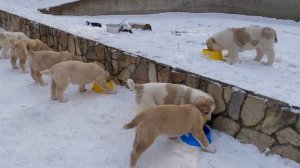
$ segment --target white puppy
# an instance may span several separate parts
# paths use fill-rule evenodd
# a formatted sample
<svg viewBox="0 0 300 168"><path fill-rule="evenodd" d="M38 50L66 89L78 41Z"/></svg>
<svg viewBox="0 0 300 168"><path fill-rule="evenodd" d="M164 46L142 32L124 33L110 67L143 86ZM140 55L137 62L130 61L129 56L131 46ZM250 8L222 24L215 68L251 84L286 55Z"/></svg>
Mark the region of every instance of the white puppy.
<svg viewBox="0 0 300 168"><path fill-rule="evenodd" d="M211 114L215 109L215 102L213 98L208 94L200 90L196 89L183 85L167 83L155 83L139 84L135 84L132 79L128 79L127 82L128 87L135 92L136 96L136 102L138 106L137 111L140 112L149 107L153 107L157 105L172 104L178 105L183 104L192 104L205 114L208 120L212 119L211 118Z"/></svg>
<svg viewBox="0 0 300 168"><path fill-rule="evenodd" d="M209 50L228 50L227 61L231 64L237 63L239 59L238 56L239 52L247 50L251 50L256 49L257 54L255 60L259 62L266 53L268 60L266 65L272 65L274 61L275 57L274 46L274 42L277 43L277 36L275 30L271 28L267 27L251 26L253 27L237 28L230 28L215 34L211 37L207 39L206 43Z"/></svg>
<svg viewBox="0 0 300 168"><path fill-rule="evenodd" d="M0 58L11 58L9 57L13 54L11 48L12 47L10 41L11 40L17 40L30 39L22 32L11 32L7 31L5 32L1 32L0 35L0 47L2 48L1 51ZM12 52L9 52L10 51Z"/></svg>

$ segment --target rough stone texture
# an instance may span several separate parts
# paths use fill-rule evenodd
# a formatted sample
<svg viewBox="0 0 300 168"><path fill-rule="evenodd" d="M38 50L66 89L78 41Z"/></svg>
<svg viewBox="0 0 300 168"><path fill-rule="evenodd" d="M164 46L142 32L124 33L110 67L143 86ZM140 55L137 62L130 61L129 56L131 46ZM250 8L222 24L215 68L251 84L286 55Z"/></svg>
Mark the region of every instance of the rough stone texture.
<svg viewBox="0 0 300 168"><path fill-rule="evenodd" d="M171 72L171 77L172 83L180 83L180 84L184 83L184 82L186 78L186 73L174 71Z"/></svg>
<svg viewBox="0 0 300 168"><path fill-rule="evenodd" d="M117 50L113 49L115 50L112 50L112 59L115 59L116 60L120 58L120 56L121 52ZM123 54L123 53L122 52L122 54Z"/></svg>
<svg viewBox="0 0 300 168"><path fill-rule="evenodd" d="M210 81L206 79L200 78L199 81L199 89L203 91L207 92L208 85L210 82Z"/></svg>
<svg viewBox="0 0 300 168"><path fill-rule="evenodd" d="M98 58L98 59L103 60L105 59L105 52L104 51L105 47L100 45L95 45L95 51Z"/></svg>
<svg viewBox="0 0 300 168"><path fill-rule="evenodd" d="M80 40L77 38L75 38L75 47L76 55L83 55L80 48Z"/></svg>
<svg viewBox="0 0 300 168"><path fill-rule="evenodd" d="M225 103L227 103L228 104L231 98L232 94L232 87L230 86L226 86L224 89L224 97Z"/></svg>
<svg viewBox="0 0 300 168"><path fill-rule="evenodd" d="M242 108L241 114L241 118L243 122L243 124L247 126L251 126L255 125L265 116L266 104L263 99L261 99L257 97L249 95L246 99Z"/></svg>
<svg viewBox="0 0 300 168"><path fill-rule="evenodd" d="M120 54L119 66L120 68L124 68L129 66L129 64L134 64L136 63L136 59L138 58L132 56L125 53L124 52L121 56Z"/></svg>
<svg viewBox="0 0 300 168"><path fill-rule="evenodd" d="M282 144L287 144L287 143L291 144L295 146L300 146L300 134L297 133L297 132L290 128L286 128L276 133L276 137L279 143Z"/></svg>
<svg viewBox="0 0 300 168"><path fill-rule="evenodd" d="M269 135L270 135L280 129L290 124L292 124L296 122L297 116L296 114L291 112L282 110L278 107L279 108L273 107L269 107L265 118L262 124L262 126L261 131Z"/></svg>
<svg viewBox="0 0 300 168"><path fill-rule="evenodd" d="M226 117L224 117L220 115L220 116L217 117L213 122L213 123L212 127L228 134L232 136L236 134L240 128L239 124L230 119Z"/></svg>
<svg viewBox="0 0 300 168"><path fill-rule="evenodd" d="M246 96L246 94L242 91L234 91L231 97L231 98L228 109L228 114L232 119L237 120L239 119L240 115L241 107L243 103Z"/></svg>
<svg viewBox="0 0 300 168"><path fill-rule="evenodd" d="M148 66L148 72L149 82L157 82L158 80L157 76L156 65L155 64L150 62Z"/></svg>
<svg viewBox="0 0 300 168"><path fill-rule="evenodd" d="M144 61L140 61L138 65L137 66L136 70L134 72L131 76L132 79L137 83L142 83L140 84L147 83L149 82L148 73L148 67L146 62Z"/></svg>
<svg viewBox="0 0 300 168"><path fill-rule="evenodd" d="M186 85L191 87L194 88L198 88L199 86L199 78L197 76L188 74L186 78Z"/></svg>
<svg viewBox="0 0 300 168"><path fill-rule="evenodd" d="M158 72L158 81L161 82L169 83L171 81L171 77L170 79L171 75L170 69L171 68L167 67L159 71Z"/></svg>
<svg viewBox="0 0 300 168"><path fill-rule="evenodd" d="M300 132L300 116L299 116L297 121L295 125L295 127L299 134Z"/></svg>
<svg viewBox="0 0 300 168"><path fill-rule="evenodd" d="M216 104L216 111L215 109L214 114L217 114L221 112L224 112L226 108L225 103L222 97L223 93L223 89L222 87L217 85L218 84L211 83L207 85L209 86L208 87L207 92L212 95L212 96L215 100Z"/></svg>
<svg viewBox="0 0 300 168"><path fill-rule="evenodd" d="M113 73L114 75L118 74L118 70L119 72L118 67L119 67L118 64L118 60L112 60L111 62L113 69Z"/></svg>
<svg viewBox="0 0 300 168"><path fill-rule="evenodd" d="M111 63L109 61L105 60L104 62L105 68L106 71L110 72L111 75L113 72L113 67Z"/></svg>
<svg viewBox="0 0 300 168"><path fill-rule="evenodd" d="M75 40L74 42L74 36L70 34L68 36L68 51L71 53L76 54L75 43L74 44Z"/></svg>
<svg viewBox="0 0 300 168"><path fill-rule="evenodd" d="M299 164L300 162L300 151L298 150L294 147L290 145L277 145L271 148L271 150L272 153L278 154L283 157L286 158L292 159L298 162Z"/></svg>
<svg viewBox="0 0 300 168"><path fill-rule="evenodd" d="M134 66L136 65L131 64L133 65L130 65L124 69L119 73L118 78L120 81L121 82L126 83L130 76L130 74L134 72L136 67Z"/></svg>
<svg viewBox="0 0 300 168"><path fill-rule="evenodd" d="M275 141L272 137L269 136L258 132L247 128L243 128L238 134L237 137L237 139L243 140L243 142L252 144L256 145L261 152L265 150L265 148L267 148L271 146Z"/></svg>

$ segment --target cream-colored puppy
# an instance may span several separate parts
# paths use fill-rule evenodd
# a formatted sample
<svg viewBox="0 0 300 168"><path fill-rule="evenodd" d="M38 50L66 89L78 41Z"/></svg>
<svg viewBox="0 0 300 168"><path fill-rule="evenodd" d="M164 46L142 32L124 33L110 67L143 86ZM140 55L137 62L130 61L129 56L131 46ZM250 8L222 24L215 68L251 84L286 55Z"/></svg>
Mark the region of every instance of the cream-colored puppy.
<svg viewBox="0 0 300 168"><path fill-rule="evenodd" d="M109 72L105 71L104 68L96 63L86 63L78 61L64 61L66 62L61 62L53 66L48 70L42 71L39 73L46 75L51 75L52 79L51 90L51 98L54 100L58 99L60 103L68 101L65 99L63 94L69 83L75 84L79 85L79 91L82 92L86 91L85 85L93 82L98 84L102 86L106 91L106 93L116 93L115 89L110 89L107 83L110 79L110 75Z"/></svg>
<svg viewBox="0 0 300 168"><path fill-rule="evenodd" d="M10 40L15 40L30 39L22 32L13 32L5 31L0 33L0 45L1 49L0 58L10 58L10 53L12 54L13 51L9 52L10 51L12 46L9 41Z"/></svg>
<svg viewBox="0 0 300 168"><path fill-rule="evenodd" d="M266 65L273 65L275 58L274 43L278 42L276 33L274 29L267 27L251 26L253 27L237 28L230 28L220 32L207 39L206 43L209 50L228 50L227 60L231 65L239 61L238 54L243 51L256 49L256 56L255 61L260 61L264 55L267 55L268 60Z"/></svg>
<svg viewBox="0 0 300 168"><path fill-rule="evenodd" d="M215 102L213 98L208 94L200 90L189 87L184 85L165 83L155 83L139 84L135 84L132 79L128 79L127 84L131 90L135 91L135 97L137 105L137 111L139 112L149 107L152 107L157 105L170 104L192 104L196 107L201 111L205 113L208 120L212 119L211 118L211 114L215 109Z"/></svg>
<svg viewBox="0 0 300 168"><path fill-rule="evenodd" d="M135 168L138 160L140 156L146 149L152 145L157 136L161 134L167 135L171 137L175 137L183 135L187 133L192 132L193 135L199 142L203 146L203 150L213 153L216 151L215 147L209 144L207 139L203 130L203 126L207 120L205 112L200 111L192 105L160 105L155 107L151 107L146 109L140 113L138 113L134 119L129 123L123 126L123 128L128 129L136 127L136 133L132 151L131 156L130 164L131 168Z"/></svg>
<svg viewBox="0 0 300 168"><path fill-rule="evenodd" d="M67 51L60 52L50 51L30 51L29 49L29 58L28 58L31 69L31 76L33 80L43 86L47 84L47 83L43 81L42 76L40 73L40 71L46 70L50 68L54 65L60 62L72 60L76 56L72 54Z"/></svg>
<svg viewBox="0 0 300 168"><path fill-rule="evenodd" d="M16 64L17 60L18 58L19 60L19 66L22 72L24 73L28 72L25 67L27 61L28 55L29 54L27 49L31 50L31 51L50 50L52 50L46 44L42 42L38 39L27 39L23 40L17 40L19 41L12 40L10 41L13 47L14 53L11 58L11 62L13 69L17 69L18 68Z"/></svg>

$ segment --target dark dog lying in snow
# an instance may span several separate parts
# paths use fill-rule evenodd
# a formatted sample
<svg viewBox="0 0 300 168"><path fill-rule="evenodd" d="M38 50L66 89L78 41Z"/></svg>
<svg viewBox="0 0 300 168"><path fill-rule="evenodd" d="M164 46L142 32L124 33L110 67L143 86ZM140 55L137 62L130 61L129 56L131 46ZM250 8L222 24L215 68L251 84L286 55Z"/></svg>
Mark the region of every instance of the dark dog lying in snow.
<svg viewBox="0 0 300 168"><path fill-rule="evenodd" d="M94 27L102 27L101 23L93 22L86 21L86 24L89 25L90 25Z"/></svg>

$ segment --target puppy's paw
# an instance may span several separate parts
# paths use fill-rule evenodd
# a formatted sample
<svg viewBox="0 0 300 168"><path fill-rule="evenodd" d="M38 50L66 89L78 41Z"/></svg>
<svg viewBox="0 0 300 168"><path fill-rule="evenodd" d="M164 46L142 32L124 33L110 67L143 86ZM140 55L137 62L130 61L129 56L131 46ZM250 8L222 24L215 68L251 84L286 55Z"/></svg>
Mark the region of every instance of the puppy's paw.
<svg viewBox="0 0 300 168"><path fill-rule="evenodd" d="M215 153L216 152L216 148L212 145L210 144L206 147L204 147L201 149L210 153Z"/></svg>
<svg viewBox="0 0 300 168"><path fill-rule="evenodd" d="M51 97L52 100L57 100L57 98L55 97Z"/></svg>
<svg viewBox="0 0 300 168"><path fill-rule="evenodd" d="M13 69L19 69L19 67L15 66L14 65Z"/></svg>

